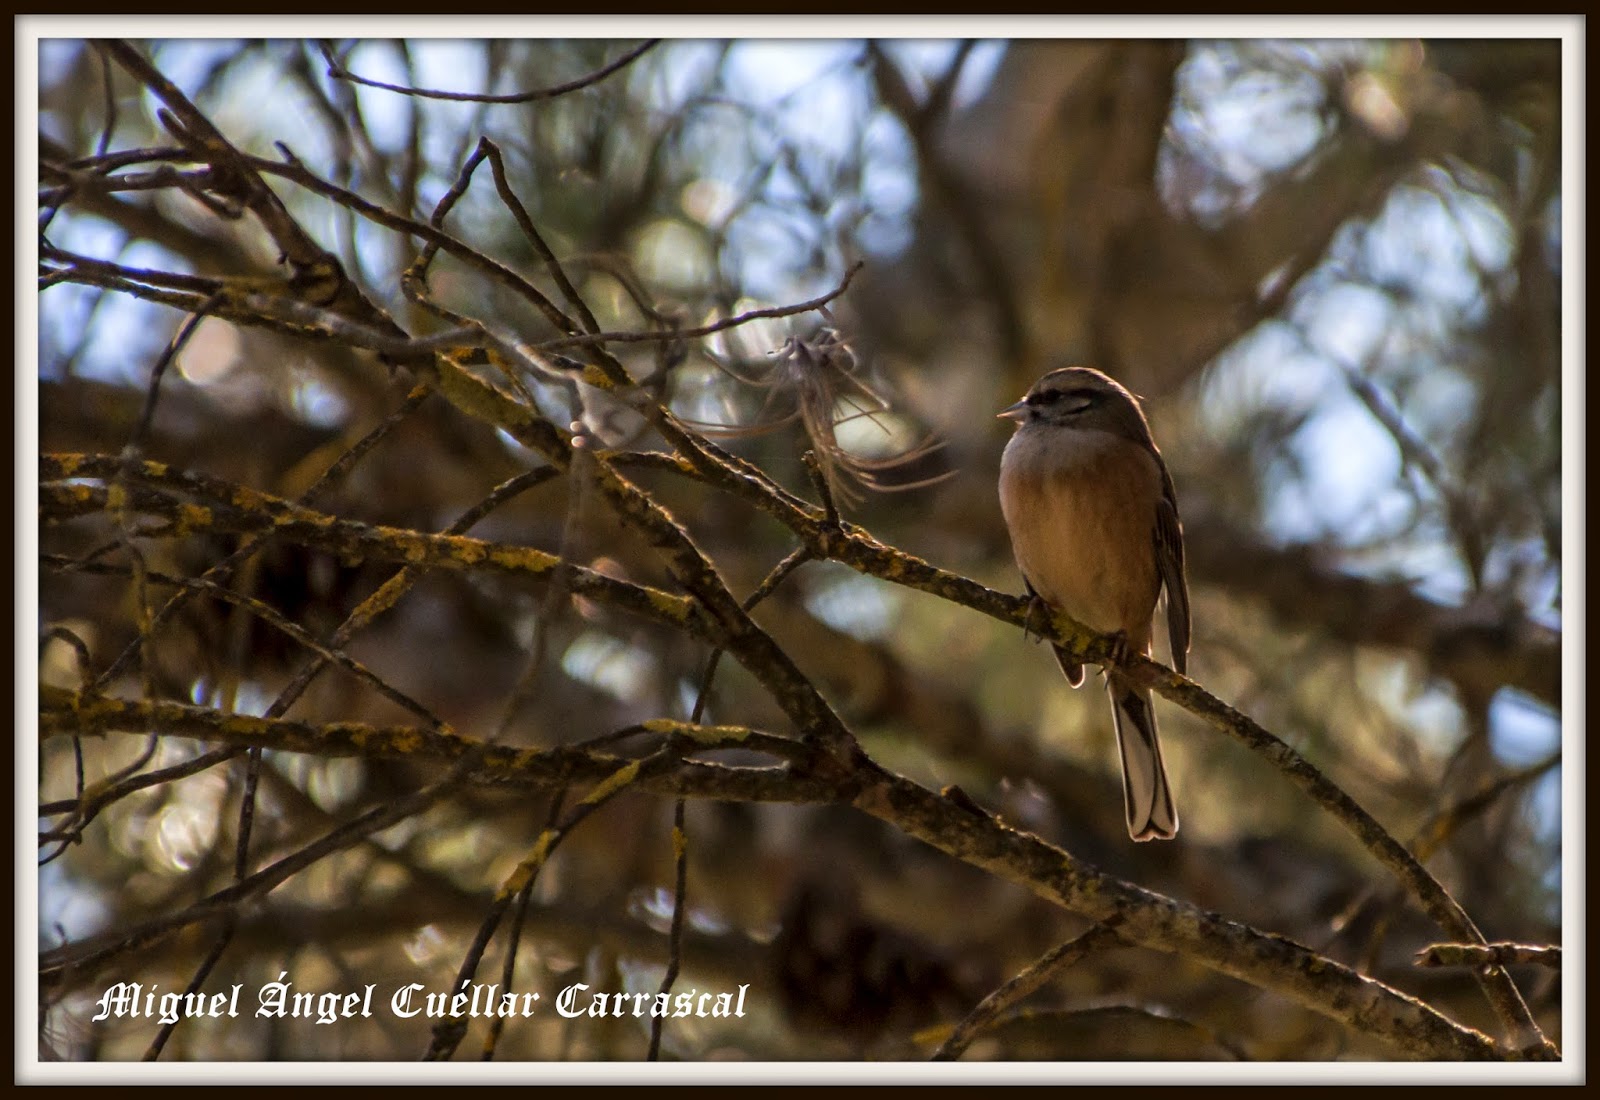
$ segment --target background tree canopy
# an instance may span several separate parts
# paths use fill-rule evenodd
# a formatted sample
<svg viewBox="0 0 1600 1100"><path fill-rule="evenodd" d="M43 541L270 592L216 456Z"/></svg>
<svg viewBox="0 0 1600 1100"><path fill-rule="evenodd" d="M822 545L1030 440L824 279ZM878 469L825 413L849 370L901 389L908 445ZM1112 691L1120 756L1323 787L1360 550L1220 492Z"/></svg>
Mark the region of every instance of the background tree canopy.
<svg viewBox="0 0 1600 1100"><path fill-rule="evenodd" d="M1513 41L43 41L39 43L39 1028L42 1057L69 1059L849 1059L1298 1060L1544 1056L1561 1043L1561 506L1561 42ZM1154 687L1184 829L1173 844L1128 842L1104 693L1068 690L1026 619L994 486L1008 425L993 416L1052 366L1097 365L1141 395L1175 482L1186 533L1195 627L1187 681L1139 660L1129 672ZM632 994L747 990L744 1018L561 1018L554 996L577 983ZM387 998L409 982L447 993L465 980L543 996L532 1018L397 1018ZM114 982L165 992L244 990L238 1019L92 1018ZM370 1018L256 1017L255 992L283 974L295 993L377 989ZM1108 643L1062 619L1042 629L1094 662Z"/></svg>

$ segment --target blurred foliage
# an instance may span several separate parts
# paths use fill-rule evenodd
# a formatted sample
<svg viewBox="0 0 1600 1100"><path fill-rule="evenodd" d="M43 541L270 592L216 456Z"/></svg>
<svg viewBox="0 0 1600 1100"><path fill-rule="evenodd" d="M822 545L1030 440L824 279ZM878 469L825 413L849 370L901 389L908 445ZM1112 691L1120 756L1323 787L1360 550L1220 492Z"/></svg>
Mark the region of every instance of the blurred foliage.
<svg viewBox="0 0 1600 1100"><path fill-rule="evenodd" d="M864 465L936 441L876 479L913 487L848 500L847 516L889 544L1008 592L1019 589L994 491L1004 430L992 416L1051 366L1090 362L1143 394L1184 512L1196 609L1190 676L1295 746L1427 860L1491 940L1560 943L1561 286L1559 41L665 42L580 90L519 104L411 97L329 76L329 59L374 82L502 94L578 81L639 44L599 41L191 41L138 46L243 152L291 164L424 224L484 135L502 150L509 183L604 332L679 330L824 294L867 263L826 319L849 343L856 400L836 393L802 425L777 350L818 333L816 314L760 320L707 337L611 345L644 389L797 494L814 495L799 457L819 416ZM801 566L755 614L883 765L935 788L955 782L978 804L1117 875L1309 945L1487 1031L1496 1025L1465 970L1415 970L1411 956L1440 935L1340 827L1271 769L1173 706L1159 703L1184 830L1174 845L1127 843L1103 694L1067 691L1044 649L971 610L826 563ZM994 985L1086 926L1082 920L844 807L690 801L684 949L677 989L749 988L747 1019L668 1021L663 1055L683 1059L919 1058ZM524 746L572 744L692 709L708 651L656 624L498 575L436 571L345 648L456 731ZM319 861L246 907L205 989L256 989L287 971L298 990L449 986L491 898L551 815L550 800L464 787L386 831ZM143 455L292 499L405 398L409 376L366 351L208 317L162 379ZM261 226L156 173L160 158L116 169L152 178L119 190L72 183L86 157L173 144L148 90L84 42L47 39L40 50L41 239L53 249L139 269L231 279L284 277ZM1289 1001L1160 952L1118 947L1068 968L967 1057L1063 1059L1330 1059L1386 1056ZM575 829L537 880L521 931L516 988L655 991L666 964L674 876L670 800L627 793ZM158 918L233 882L243 773L237 761L128 793L39 871L40 951ZM39 303L40 450L120 454L183 313L82 280L46 278ZM434 398L403 419L318 505L345 518L438 532L538 456ZM111 692L261 713L307 656L303 645L235 604L203 596L159 630ZM123 563L120 576L41 567L40 681L72 689L103 672L136 636L156 582L130 579L116 524L104 516L41 527L43 553ZM251 857L259 867L438 777L389 762L267 752L257 794ZM150 1020L91 1022L94 998L114 979L181 991L214 941L204 925L53 988L41 1017L44 1049L72 1061L139 1058L158 1030ZM492 512L473 535L548 550L606 575L678 590L659 557L599 502L558 478ZM428 1045L427 1020L197 1020L173 1031L166 1059L414 1059ZM415 336L449 325L402 290L423 243L279 177L269 181L287 209L371 300ZM273 541L228 582L322 639L392 568ZM785 529L702 483L638 474L742 597L792 548ZM564 1021L550 1013L506 1025L496 1059L638 1059L649 1021ZM427 273L428 300L532 341L558 335L525 297L447 253ZM481 167L445 228L555 296L548 268ZM595 388L527 379L541 412L608 448L663 449L637 409ZM83 782L176 766L207 750L186 738L113 736L81 743ZM305 720L416 721L361 680L330 669L291 712ZM786 718L749 673L723 661L703 720L783 730ZM236 548L236 537L137 538L148 571L193 578ZM74 799L75 745L41 743L40 803ZM1560 1041L1560 981L1532 968L1514 971L1541 1024ZM485 1024L475 1021L459 1058L476 1058ZM503 931L478 977L500 974Z"/></svg>

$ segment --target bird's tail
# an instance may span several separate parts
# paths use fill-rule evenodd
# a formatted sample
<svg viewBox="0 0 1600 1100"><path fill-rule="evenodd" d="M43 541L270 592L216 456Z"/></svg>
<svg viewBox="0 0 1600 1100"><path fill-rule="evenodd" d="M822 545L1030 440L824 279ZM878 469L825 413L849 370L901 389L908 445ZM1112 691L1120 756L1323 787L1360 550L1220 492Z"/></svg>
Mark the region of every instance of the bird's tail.
<svg viewBox="0 0 1600 1100"><path fill-rule="evenodd" d="M1172 839L1178 831L1179 821L1162 760L1151 693L1119 683L1119 678L1112 674L1107 679L1122 766L1128 831L1133 840Z"/></svg>

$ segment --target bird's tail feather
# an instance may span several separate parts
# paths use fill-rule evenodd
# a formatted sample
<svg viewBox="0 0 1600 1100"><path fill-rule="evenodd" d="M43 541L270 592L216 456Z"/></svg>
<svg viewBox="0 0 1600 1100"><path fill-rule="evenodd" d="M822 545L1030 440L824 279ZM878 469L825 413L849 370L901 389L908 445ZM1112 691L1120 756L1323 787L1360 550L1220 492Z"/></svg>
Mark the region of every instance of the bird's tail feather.
<svg viewBox="0 0 1600 1100"><path fill-rule="evenodd" d="M1178 817L1163 764L1151 694L1120 683L1114 675L1107 680L1122 766L1127 823L1130 836L1136 841L1173 838L1179 829Z"/></svg>

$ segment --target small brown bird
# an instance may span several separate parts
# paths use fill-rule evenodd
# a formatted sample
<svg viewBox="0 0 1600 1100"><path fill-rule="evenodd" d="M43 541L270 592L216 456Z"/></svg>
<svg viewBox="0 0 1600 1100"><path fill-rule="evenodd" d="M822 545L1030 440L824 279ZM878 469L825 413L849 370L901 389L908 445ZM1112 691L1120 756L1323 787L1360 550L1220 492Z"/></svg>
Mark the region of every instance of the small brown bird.
<svg viewBox="0 0 1600 1100"><path fill-rule="evenodd" d="M999 493L1014 552L1030 594L1094 630L1119 636L1129 652L1149 655L1155 609L1164 588L1173 667L1183 673L1190 640L1190 615L1181 526L1171 480L1136 398L1115 380L1092 368L1072 367L1048 372L1020 401L997 414L1019 424L1002 457ZM1129 685L1114 667L1105 668L1122 765L1128 830L1134 841L1174 838L1179 823L1162 760L1151 693ZM1085 680L1083 666L1057 646L1056 657L1069 683L1076 688Z"/></svg>

